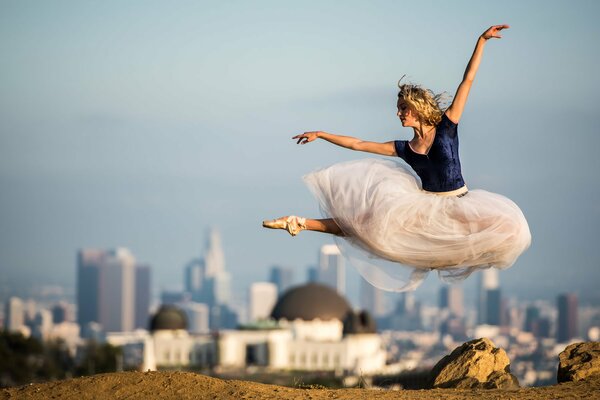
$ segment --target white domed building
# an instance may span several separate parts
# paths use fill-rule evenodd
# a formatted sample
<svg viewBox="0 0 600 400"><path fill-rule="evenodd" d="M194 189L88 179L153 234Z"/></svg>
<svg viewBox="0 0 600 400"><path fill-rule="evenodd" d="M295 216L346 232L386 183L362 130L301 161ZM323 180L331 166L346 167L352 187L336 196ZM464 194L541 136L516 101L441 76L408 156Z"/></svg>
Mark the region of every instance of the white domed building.
<svg viewBox="0 0 600 400"><path fill-rule="evenodd" d="M255 366L276 370L331 371L367 375L382 371L385 367L386 355L381 338L376 332L374 321L366 311L354 312L346 300L333 289L321 284L311 283L290 289L278 300L271 313L272 319L241 327L235 330L221 330L217 336L188 334L186 328L185 314L172 306L162 307L151 320L150 332L140 336L127 338L128 334L112 334L106 339L114 345L130 346L136 342L143 347L143 369L183 367L218 367L233 369Z"/></svg>
<svg viewBox="0 0 600 400"><path fill-rule="evenodd" d="M346 300L333 289L324 285L312 283L290 289L280 298L273 309L271 316L274 322L269 326L249 326L240 330L221 331L218 345L219 365L226 367L242 367L254 365L284 370L332 371L349 371L364 374L371 374L382 370L385 365L386 355L380 336L376 333L374 321L367 312L354 313Z"/></svg>

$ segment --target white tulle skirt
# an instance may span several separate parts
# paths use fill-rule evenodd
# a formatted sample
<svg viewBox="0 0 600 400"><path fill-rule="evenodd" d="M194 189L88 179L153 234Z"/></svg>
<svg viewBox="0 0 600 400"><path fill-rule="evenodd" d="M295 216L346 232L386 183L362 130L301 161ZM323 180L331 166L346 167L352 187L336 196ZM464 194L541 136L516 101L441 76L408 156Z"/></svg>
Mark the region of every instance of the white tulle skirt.
<svg viewBox="0 0 600 400"><path fill-rule="evenodd" d="M502 269L510 267L532 241L527 221L518 206L506 197L482 190L471 190L463 197L436 195L422 190L420 180L405 163L379 159L365 159L342 163L310 173L303 178L318 200L324 217L334 219L344 233L344 237L336 236L336 242L342 253L367 281L379 288L391 291L402 291L415 289L431 270L436 270L443 280L461 280L477 269L493 267Z"/></svg>

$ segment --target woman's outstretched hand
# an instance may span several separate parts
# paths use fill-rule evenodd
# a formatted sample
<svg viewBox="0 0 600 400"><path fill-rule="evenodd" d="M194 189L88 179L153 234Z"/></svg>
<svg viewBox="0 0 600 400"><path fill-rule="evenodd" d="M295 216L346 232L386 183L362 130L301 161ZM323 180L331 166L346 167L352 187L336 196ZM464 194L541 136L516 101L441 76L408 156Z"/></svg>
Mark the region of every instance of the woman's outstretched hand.
<svg viewBox="0 0 600 400"><path fill-rule="evenodd" d="M484 32L481 36L483 39L487 40L491 38L500 38L502 37L499 33L501 30L510 28L509 27L509 25L496 25L492 26Z"/></svg>
<svg viewBox="0 0 600 400"><path fill-rule="evenodd" d="M313 131L309 132L306 132L302 134L294 136L292 139L296 139L297 140L297 144L305 144L313 141L318 138L318 133L319 135L320 131Z"/></svg>

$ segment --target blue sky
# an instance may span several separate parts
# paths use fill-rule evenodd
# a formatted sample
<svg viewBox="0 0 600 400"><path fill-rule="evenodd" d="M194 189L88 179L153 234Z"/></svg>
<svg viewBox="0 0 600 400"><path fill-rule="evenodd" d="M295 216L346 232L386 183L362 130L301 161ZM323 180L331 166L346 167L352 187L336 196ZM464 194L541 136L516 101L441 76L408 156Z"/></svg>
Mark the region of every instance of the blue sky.
<svg viewBox="0 0 600 400"><path fill-rule="evenodd" d="M317 129L383 141L412 136L395 117L396 82L402 75L433 90L455 92L478 35L491 24L509 23L503 39L489 42L460 127L463 172L469 187L499 192L513 199L524 211L532 230L533 244L512 269L500 274L506 291L521 296L549 296L568 290L598 299L596 283L600 280L597 252L600 229L599 133L597 126L600 52L599 3L593 1L419 2L298 2L2 1L0 5L0 183L0 286L9 287L45 282L73 285L75 276L75 255L78 248L128 246L140 261L153 265L158 288L181 285L183 265L201 254L209 225L221 230L228 268L234 275L234 289L239 295L251 280L266 279L271 264L294 266L298 280L305 277L305 267L315 263L319 245L332 242L326 236L304 233L295 238L259 228L261 220L288 214L319 216L317 204L301 181L302 175L318 167L371 155L350 152L321 142L298 148L289 137L304 131ZM438 285L431 277L418 294L427 298Z"/></svg>

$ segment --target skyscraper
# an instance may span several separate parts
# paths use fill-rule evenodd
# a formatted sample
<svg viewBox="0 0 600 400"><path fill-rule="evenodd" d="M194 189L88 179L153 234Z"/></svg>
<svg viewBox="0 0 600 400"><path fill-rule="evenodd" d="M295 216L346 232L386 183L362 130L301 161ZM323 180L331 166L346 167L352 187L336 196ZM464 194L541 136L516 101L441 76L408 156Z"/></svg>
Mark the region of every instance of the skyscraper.
<svg viewBox="0 0 600 400"><path fill-rule="evenodd" d="M578 321L578 302L577 295L573 293L566 293L558 296L557 301L558 314L557 335L557 342L562 343L568 342L571 339L577 337L578 333L577 325Z"/></svg>
<svg viewBox="0 0 600 400"><path fill-rule="evenodd" d="M504 311L501 293L500 288L490 289L486 290L486 301L485 322L486 324L499 326L503 325L503 317Z"/></svg>
<svg viewBox="0 0 600 400"><path fill-rule="evenodd" d="M293 281L293 269L291 268L279 266L273 266L270 271L270 282L277 286L278 294L279 296L283 293L292 285Z"/></svg>
<svg viewBox="0 0 600 400"><path fill-rule="evenodd" d="M147 329L149 320L149 312L151 297L151 270L149 266L145 265L137 265L135 269L135 312L134 310L135 319L134 328Z"/></svg>
<svg viewBox="0 0 600 400"><path fill-rule="evenodd" d="M24 326L25 313L23 301L17 297L12 297L5 303L4 326L5 330L12 332L18 332L22 330Z"/></svg>
<svg viewBox="0 0 600 400"><path fill-rule="evenodd" d="M89 249L80 250L78 256L78 276L77 280L78 312L78 322L83 326L90 322L98 322L106 332L113 331L130 331L134 329L135 297L135 260L132 254L124 247L108 251Z"/></svg>
<svg viewBox="0 0 600 400"><path fill-rule="evenodd" d="M477 282L478 284L477 296L478 304L478 324L488 324L488 291L498 289L499 287L498 270L493 268L489 268L478 272L478 278Z"/></svg>
<svg viewBox="0 0 600 400"><path fill-rule="evenodd" d="M360 301L361 307L365 309L370 312L373 316L378 317L383 316L386 312L386 307L385 300L384 291L375 287L363 278L361 276L360 285Z"/></svg>
<svg viewBox="0 0 600 400"><path fill-rule="evenodd" d="M185 271L184 285L185 289L191 296L194 301L208 304L211 307L222 304L229 304L231 297L231 277L225 268L225 259L223 251L221 247L221 241L219 233L215 230L209 230L203 257L193 260L186 266Z"/></svg>
<svg viewBox="0 0 600 400"><path fill-rule="evenodd" d="M201 299L203 291L205 288L205 278L204 263L202 259L192 259L185 268L185 272L184 287L186 292L190 293L194 301L204 302L206 300Z"/></svg>
<svg viewBox="0 0 600 400"><path fill-rule="evenodd" d="M439 305L440 309L446 309L453 315L457 317L461 317L464 315L463 298L463 291L461 286L457 285L442 285L440 288L440 292Z"/></svg>
<svg viewBox="0 0 600 400"><path fill-rule="evenodd" d="M340 295L345 295L345 267L343 258L337 246L335 245L323 245L320 250L318 275L319 281L337 290Z"/></svg>
<svg viewBox="0 0 600 400"><path fill-rule="evenodd" d="M251 285L249 291L249 309L248 316L250 321L255 321L268 318L270 316L271 312L277 301L277 286L270 282L256 282Z"/></svg>

